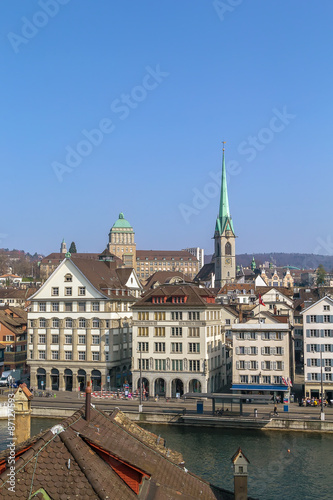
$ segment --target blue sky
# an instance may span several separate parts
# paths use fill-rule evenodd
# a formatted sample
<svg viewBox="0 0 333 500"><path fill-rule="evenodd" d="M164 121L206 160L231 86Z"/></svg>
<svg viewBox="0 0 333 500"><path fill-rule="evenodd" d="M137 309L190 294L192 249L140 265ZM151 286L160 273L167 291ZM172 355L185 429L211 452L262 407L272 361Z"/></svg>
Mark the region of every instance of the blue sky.
<svg viewBox="0 0 333 500"><path fill-rule="evenodd" d="M134 227L138 249L179 249L189 246L199 246L212 253L212 239L219 202L218 183L221 166L221 141L225 140L231 211L237 236L237 253L275 251L333 254L332 207L332 157L331 138L333 109L332 28L333 5L331 1L219 0L102 1L98 0L12 0L2 4L0 21L2 70L0 158L2 169L2 216L0 226L0 246L47 254L58 250L63 236L69 245L73 239L79 251L100 251L105 248L110 228L121 211Z"/></svg>

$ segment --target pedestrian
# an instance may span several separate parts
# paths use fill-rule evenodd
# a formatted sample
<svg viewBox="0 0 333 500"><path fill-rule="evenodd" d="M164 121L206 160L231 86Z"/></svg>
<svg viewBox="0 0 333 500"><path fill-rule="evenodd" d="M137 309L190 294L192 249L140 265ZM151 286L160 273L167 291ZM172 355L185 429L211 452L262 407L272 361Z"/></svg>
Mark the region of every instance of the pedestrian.
<svg viewBox="0 0 333 500"><path fill-rule="evenodd" d="M274 414L274 416L278 416L277 410L277 406L275 403L274 410L273 416Z"/></svg>

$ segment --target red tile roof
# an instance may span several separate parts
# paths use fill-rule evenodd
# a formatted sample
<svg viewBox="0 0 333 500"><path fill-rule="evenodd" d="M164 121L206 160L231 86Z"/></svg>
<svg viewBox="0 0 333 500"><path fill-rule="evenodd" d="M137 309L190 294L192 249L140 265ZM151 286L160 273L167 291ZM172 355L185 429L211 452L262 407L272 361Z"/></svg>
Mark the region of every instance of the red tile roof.
<svg viewBox="0 0 333 500"><path fill-rule="evenodd" d="M16 485L15 498L24 499L42 488L54 500L60 500L73 498L88 499L103 499L128 500L142 498L153 500L226 500L234 499L232 493L215 487L186 470L181 455L165 448L163 440L133 423L117 409L110 415L91 407L91 416L89 422L84 419L84 409L80 410L57 426L21 444L16 447ZM10 450L0 453L0 496L4 500L14 498L8 490L9 482L7 458Z"/></svg>

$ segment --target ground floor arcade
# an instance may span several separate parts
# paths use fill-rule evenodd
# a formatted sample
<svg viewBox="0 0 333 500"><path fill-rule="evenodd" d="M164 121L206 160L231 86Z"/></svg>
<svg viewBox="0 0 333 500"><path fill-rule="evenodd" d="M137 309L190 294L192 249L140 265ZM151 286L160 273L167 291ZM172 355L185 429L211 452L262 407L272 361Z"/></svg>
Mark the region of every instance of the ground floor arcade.
<svg viewBox="0 0 333 500"><path fill-rule="evenodd" d="M41 390L56 391L84 391L88 380L91 382L93 391L121 389L126 384L131 384L131 380L130 363L110 367L105 365L101 366L95 363L90 363L82 364L67 364L48 365L30 364L30 387Z"/></svg>
<svg viewBox="0 0 333 500"><path fill-rule="evenodd" d="M143 371L141 378L142 388L143 394L147 394L152 397L160 396L161 397L182 397L186 392L198 393L207 391L207 381L205 377L197 373L179 373L169 374ZM133 390L136 390L140 388L140 371L134 371L132 376L133 380Z"/></svg>

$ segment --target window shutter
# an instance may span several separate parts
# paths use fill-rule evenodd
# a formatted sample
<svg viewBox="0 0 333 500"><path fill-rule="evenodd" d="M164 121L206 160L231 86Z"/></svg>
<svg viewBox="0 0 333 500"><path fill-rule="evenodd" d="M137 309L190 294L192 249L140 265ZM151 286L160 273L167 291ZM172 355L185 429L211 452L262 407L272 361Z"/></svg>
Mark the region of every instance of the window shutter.
<svg viewBox="0 0 333 500"><path fill-rule="evenodd" d="M282 355L284 355L284 347L282 347L281 350Z"/></svg>
<svg viewBox="0 0 333 500"><path fill-rule="evenodd" d="M239 370L240 366L240 364L238 360L236 363L236 369Z"/></svg>
<svg viewBox="0 0 333 500"><path fill-rule="evenodd" d="M308 328L306 331L306 336L309 337L310 337L310 331Z"/></svg>
<svg viewBox="0 0 333 500"><path fill-rule="evenodd" d="M321 360L322 362L322 367L326 366L325 365L325 359L323 359ZM320 364L320 358L319 360L319 364Z"/></svg>
<svg viewBox="0 0 333 500"><path fill-rule="evenodd" d="M310 344L308 344L307 347L307 352L310 352Z"/></svg>
<svg viewBox="0 0 333 500"><path fill-rule="evenodd" d="M256 347L255 350L256 356L258 353L258 347Z"/></svg>
<svg viewBox="0 0 333 500"><path fill-rule="evenodd" d="M321 373L318 373L318 379L316 380L321 381Z"/></svg>
<svg viewBox="0 0 333 500"><path fill-rule="evenodd" d="M264 347L261 347L261 353L263 356L264 352Z"/></svg>
<svg viewBox="0 0 333 500"><path fill-rule="evenodd" d="M322 323L323 321L323 315L318 315L317 318L317 322Z"/></svg>
<svg viewBox="0 0 333 500"><path fill-rule="evenodd" d="M276 370L277 368L277 364L275 361L273 364L273 370Z"/></svg>
<svg viewBox="0 0 333 500"><path fill-rule="evenodd" d="M308 314L306 317L306 322L309 323L310 323L310 317Z"/></svg>
<svg viewBox="0 0 333 500"><path fill-rule="evenodd" d="M265 337L263 333L261 334L261 338L263 341Z"/></svg>
<svg viewBox="0 0 333 500"><path fill-rule="evenodd" d="M320 333L321 337L324 337L324 330L322 330L324 329L320 330Z"/></svg>
<svg viewBox="0 0 333 500"><path fill-rule="evenodd" d="M239 354L239 347L236 347L236 354L240 355Z"/></svg>
<svg viewBox="0 0 333 500"><path fill-rule="evenodd" d="M263 360L261 363L261 369L263 370L265 367L265 363Z"/></svg>
<svg viewBox="0 0 333 500"><path fill-rule="evenodd" d="M308 381L311 381L311 373L308 373L307 377Z"/></svg>
<svg viewBox="0 0 333 500"><path fill-rule="evenodd" d="M256 370L258 370L258 361L256 361Z"/></svg>
<svg viewBox="0 0 333 500"><path fill-rule="evenodd" d="M311 359L307 359L307 366L310 367L311 365Z"/></svg>
<svg viewBox="0 0 333 500"><path fill-rule="evenodd" d="M284 370L284 362L282 362L282 370Z"/></svg>
<svg viewBox="0 0 333 500"><path fill-rule="evenodd" d="M330 315L330 322L333 323L333 315Z"/></svg>

